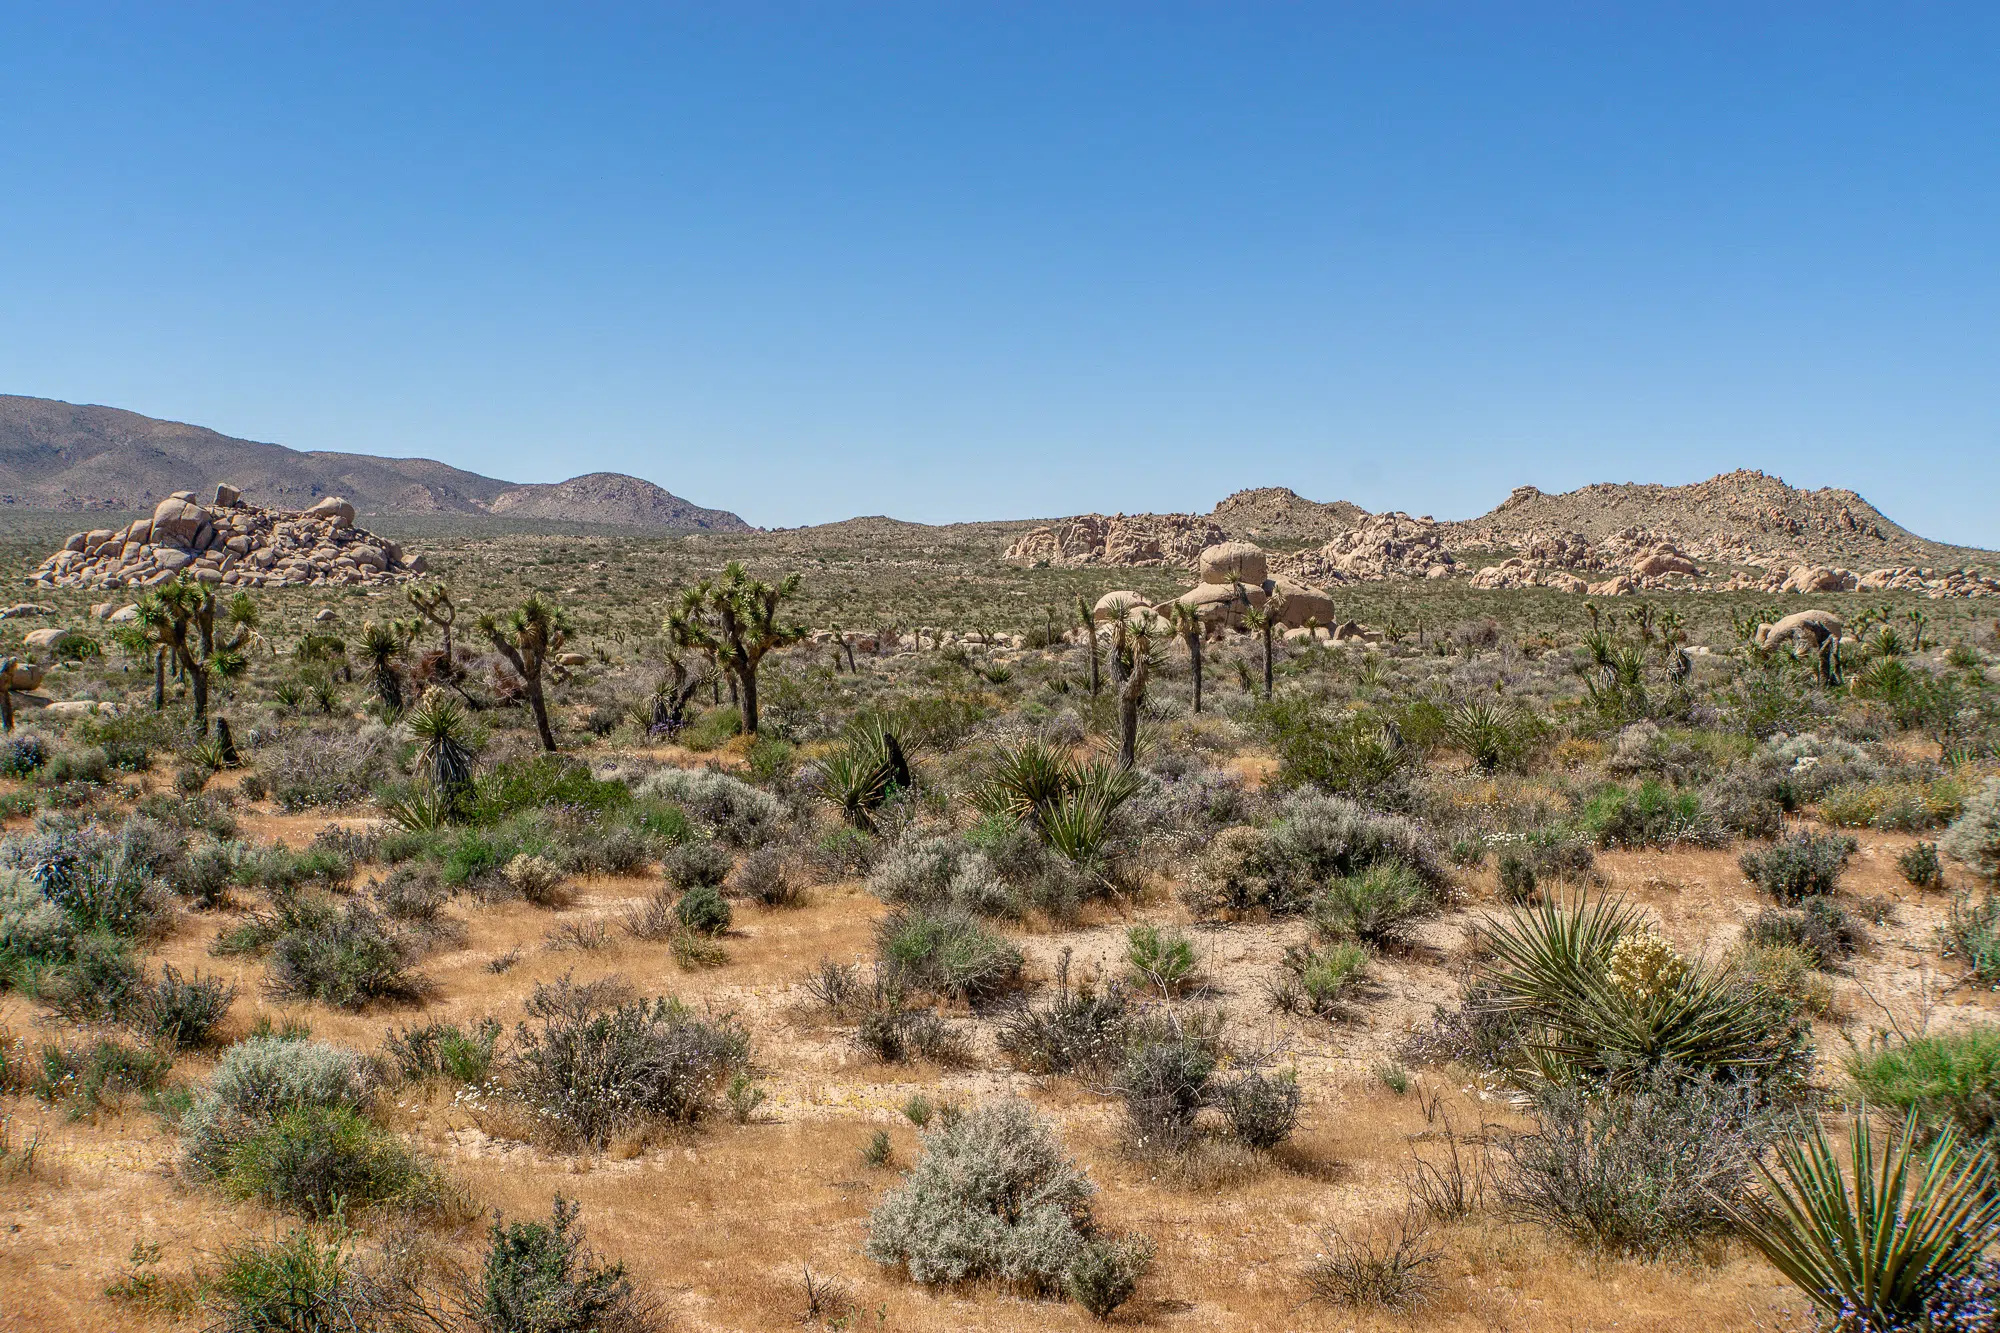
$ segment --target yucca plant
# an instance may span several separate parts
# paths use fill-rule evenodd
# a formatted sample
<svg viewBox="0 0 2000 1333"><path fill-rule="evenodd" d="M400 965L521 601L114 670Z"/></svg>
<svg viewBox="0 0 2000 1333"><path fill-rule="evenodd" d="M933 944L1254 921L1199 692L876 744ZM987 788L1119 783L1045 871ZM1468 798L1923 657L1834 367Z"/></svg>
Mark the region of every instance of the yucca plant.
<svg viewBox="0 0 2000 1333"><path fill-rule="evenodd" d="M1674 955L1653 937L1673 965L1615 969L1621 940L1650 934L1638 909L1615 898L1564 904L1549 902L1517 912L1491 929L1487 941L1499 964L1489 976L1502 1007L1527 1017L1539 1032L1521 1047L1521 1074L1544 1081L1613 1081L1665 1065L1735 1076L1782 1076L1792 1073L1806 1053L1800 1023L1725 974Z"/></svg>
<svg viewBox="0 0 2000 1333"><path fill-rule="evenodd" d="M874 815L895 792L909 788L914 780L900 739L877 719L867 719L851 725L843 739L843 749L819 763L821 797L838 808L851 825L872 832Z"/></svg>
<svg viewBox="0 0 2000 1333"><path fill-rule="evenodd" d="M975 804L985 813L1003 816L1020 825L1036 820L1041 812L1058 804L1077 784L1079 766L1066 750L1036 737L1016 745L1003 747L994 768L974 795Z"/></svg>
<svg viewBox="0 0 2000 1333"><path fill-rule="evenodd" d="M1101 859L1111 838L1113 817L1120 806L1136 792L1138 783L1129 770L1101 762L1079 766L1075 786L1052 806L1039 810L1035 825L1045 843L1074 864L1087 867Z"/></svg>
<svg viewBox="0 0 2000 1333"><path fill-rule="evenodd" d="M473 791L473 766L479 744L464 708L444 690L432 688L406 716L405 725L421 747L417 756L417 771L432 794L446 823L463 816L471 802Z"/></svg>
<svg viewBox="0 0 2000 1333"><path fill-rule="evenodd" d="M1748 1240L1811 1300L1830 1315L1871 1328L1913 1328L1934 1296L1972 1270L2000 1224L2000 1184L1987 1157L1965 1147L1949 1127L1926 1144L1913 1111L1879 1157L1865 1110L1851 1128L1852 1178L1847 1175L1819 1126L1777 1149L1775 1168L1759 1166L1765 1191L1731 1210Z"/></svg>

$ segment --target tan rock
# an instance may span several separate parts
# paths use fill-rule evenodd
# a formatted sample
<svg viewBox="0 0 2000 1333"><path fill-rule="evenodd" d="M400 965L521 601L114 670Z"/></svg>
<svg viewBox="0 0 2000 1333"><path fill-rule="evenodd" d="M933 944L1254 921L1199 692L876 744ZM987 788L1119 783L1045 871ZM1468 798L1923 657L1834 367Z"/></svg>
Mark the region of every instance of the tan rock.
<svg viewBox="0 0 2000 1333"><path fill-rule="evenodd" d="M353 506L342 498L329 495L302 512L305 516L332 520L333 526L337 528L351 527L357 514Z"/></svg>
<svg viewBox="0 0 2000 1333"><path fill-rule="evenodd" d="M151 536L154 541L173 541L191 545L204 526L211 524L211 515L202 506L195 504L187 493L180 493L163 501L156 507L151 520Z"/></svg>
<svg viewBox="0 0 2000 1333"><path fill-rule="evenodd" d="M1134 607L1148 605L1147 600L1138 593L1127 589L1105 593L1094 605L1092 613L1093 620L1098 623L1109 623L1125 615Z"/></svg>
<svg viewBox="0 0 2000 1333"><path fill-rule="evenodd" d="M1228 585L1239 583L1260 586L1270 576L1265 553L1261 548L1246 542L1232 541L1209 546L1199 554L1199 582L1209 585Z"/></svg>

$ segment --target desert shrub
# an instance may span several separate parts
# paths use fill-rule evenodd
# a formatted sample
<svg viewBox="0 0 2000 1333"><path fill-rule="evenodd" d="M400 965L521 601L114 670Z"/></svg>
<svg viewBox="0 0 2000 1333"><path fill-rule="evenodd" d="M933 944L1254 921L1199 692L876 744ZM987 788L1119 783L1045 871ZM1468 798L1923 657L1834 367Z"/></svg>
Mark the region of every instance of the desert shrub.
<svg viewBox="0 0 2000 1333"><path fill-rule="evenodd" d="M1940 889L1944 887L1943 871L1937 843L1919 842L1906 849L1898 855L1896 863L1899 872L1906 882L1919 889Z"/></svg>
<svg viewBox="0 0 2000 1333"><path fill-rule="evenodd" d="M680 807L690 817L710 830L713 836L735 847L758 847L775 837L782 822L783 806L774 795L719 771L665 768L647 777L634 790L641 799L669 802Z"/></svg>
<svg viewBox="0 0 2000 1333"><path fill-rule="evenodd" d="M193 1049L205 1045L226 1014L236 994L236 987L217 977L203 978L198 972L185 976L171 965L163 965L159 979L140 987L131 1004L128 1020L137 1030L171 1050Z"/></svg>
<svg viewBox="0 0 2000 1333"><path fill-rule="evenodd" d="M932 912L916 909L901 909L884 918L877 928L877 966L886 981L908 989L980 1002L989 1000L1017 985L1023 962L1019 950L971 916L948 911Z"/></svg>
<svg viewBox="0 0 2000 1333"><path fill-rule="evenodd" d="M1305 696L1281 696L1259 706L1254 725L1279 758L1279 782L1290 787L1310 786L1333 794L1393 802L1411 764L1419 757L1418 751L1398 744L1379 719L1359 714L1337 712Z"/></svg>
<svg viewBox="0 0 2000 1333"><path fill-rule="evenodd" d="M108 1101L127 1095L155 1092L162 1086L172 1066L172 1057L160 1052L135 1048L109 1038L101 1038L88 1045L74 1048L51 1044L44 1046L32 1069L28 1089L42 1100L62 1105L73 1119L93 1114Z"/></svg>
<svg viewBox="0 0 2000 1333"><path fill-rule="evenodd" d="M888 1192L871 1216L866 1253L879 1264L902 1268L911 1280L926 1285L951 1285L989 1278L1045 1294L1060 1292L1092 1233L1089 1199L1095 1190L1084 1173L1064 1152L1052 1127L1024 1102L1011 1100L984 1107L922 1135L922 1154L902 1185Z"/></svg>
<svg viewBox="0 0 2000 1333"><path fill-rule="evenodd" d="M859 967L850 963L842 963L830 958L823 958L803 978L801 985L814 1002L829 1014L836 1016L847 1014L863 1006L866 994Z"/></svg>
<svg viewBox="0 0 2000 1333"><path fill-rule="evenodd" d="M1273 1007L1282 1011L1331 1017L1343 1012L1348 999L1365 977L1368 960L1367 949L1356 943L1338 943L1323 947L1298 945L1288 948L1282 958L1283 969L1271 986L1269 997Z"/></svg>
<svg viewBox="0 0 2000 1333"><path fill-rule="evenodd" d="M1703 806L1719 828L1746 837L1766 839L1775 838L1783 831L1784 814L1797 807L1797 792L1785 770L1766 767L1737 767L1725 771L1703 788L1701 798Z"/></svg>
<svg viewBox="0 0 2000 1333"><path fill-rule="evenodd" d="M53 951L29 957L13 975L13 982L58 1014L77 1022L106 1022L124 1018L143 983L141 970L131 957L125 941L99 928L88 932L53 937ZM33 928L13 934L20 942Z"/></svg>
<svg viewBox="0 0 2000 1333"><path fill-rule="evenodd" d="M259 762L273 800L285 811L356 805L366 800L374 789L392 776L397 741L393 732L377 723L349 732L303 734L260 752Z"/></svg>
<svg viewBox="0 0 2000 1333"><path fill-rule="evenodd" d="M1173 994L1193 980L1197 969L1197 961L1193 941L1180 929L1140 923L1128 928L1125 963L1129 975L1136 983L1153 987L1163 994Z"/></svg>
<svg viewBox="0 0 2000 1333"><path fill-rule="evenodd" d="M1952 1125L1966 1143L1991 1145L2000 1126L2000 1027L1983 1025L1951 1033L1918 1036L1888 1048L1853 1053L1845 1067L1856 1088L1869 1103L1915 1114L1926 1131Z"/></svg>
<svg viewBox="0 0 2000 1333"><path fill-rule="evenodd" d="M1359 1236L1335 1229L1323 1233L1321 1253L1304 1271L1303 1278L1312 1297L1329 1304L1400 1311L1417 1309L1428 1303L1438 1288L1434 1270L1443 1248L1430 1236L1426 1222L1412 1209L1392 1222Z"/></svg>
<svg viewBox="0 0 2000 1333"><path fill-rule="evenodd" d="M1966 801L1964 812L1939 840L1940 850L1963 863L1975 874L1991 882L2000 883L2000 778L1990 779Z"/></svg>
<svg viewBox="0 0 2000 1333"><path fill-rule="evenodd" d="M394 868L373 887L373 897L383 915L395 921L433 927L439 923L450 895L436 870L428 866L401 865Z"/></svg>
<svg viewBox="0 0 2000 1333"><path fill-rule="evenodd" d="M1197 1117L1212 1101L1211 1079L1220 1064L1221 1050L1215 1033L1205 1025L1187 1027L1171 1022L1135 1031L1114 1078L1114 1088L1125 1104L1128 1137L1133 1150L1148 1155L1173 1154L1186 1148L1197 1135Z"/></svg>
<svg viewBox="0 0 2000 1333"><path fill-rule="evenodd" d="M597 780L585 765L561 756L544 754L497 764L477 779L471 817L476 823L494 825L519 814L560 809L601 813L620 809L630 804L634 793L622 782Z"/></svg>
<svg viewBox="0 0 2000 1333"><path fill-rule="evenodd" d="M1211 840L1180 893L1183 902L1198 920L1215 920L1262 911L1297 907L1284 898L1273 904L1274 883L1266 857L1266 831L1249 825L1224 829Z"/></svg>
<svg viewBox="0 0 2000 1333"><path fill-rule="evenodd" d="M730 1016L702 1018L670 998L607 1004L565 979L553 986L538 985L528 1005L536 1026L520 1025L507 1064L507 1082L533 1115L559 1140L603 1148L614 1133L651 1124L693 1123L710 1112L716 1090L748 1064L749 1036Z"/></svg>
<svg viewBox="0 0 2000 1333"><path fill-rule="evenodd" d="M1531 862L1509 851L1501 854L1497 866L1499 890L1503 900L1516 905L1525 905L1535 901L1539 892L1538 878Z"/></svg>
<svg viewBox="0 0 2000 1333"><path fill-rule="evenodd" d="M372 1096L363 1061L351 1051L317 1042L262 1035L236 1043L225 1050L206 1087L197 1093L179 1121L184 1161L194 1179L215 1177L225 1166L236 1143L287 1112L301 1108L363 1110Z"/></svg>
<svg viewBox="0 0 2000 1333"><path fill-rule="evenodd" d="M1259 839L1232 839L1231 851L1241 859L1236 865L1219 868L1219 878L1232 885L1231 895L1261 896L1261 906L1274 913L1303 911L1330 880L1358 874L1380 864L1398 864L1425 887L1440 892L1447 881L1441 856L1421 827L1405 817L1373 813L1344 798L1300 791L1286 800L1274 825ZM1217 841L1231 836L1228 830Z"/></svg>
<svg viewBox="0 0 2000 1333"><path fill-rule="evenodd" d="M1832 988L1811 953L1797 945L1747 943L1732 956L1733 964L1752 986L1769 994L1787 1006L1816 1016L1829 1016L1833 1011Z"/></svg>
<svg viewBox="0 0 2000 1333"><path fill-rule="evenodd" d="M46 740L38 735L24 733L0 738L0 777L19 780L31 777L49 761L50 748Z"/></svg>
<svg viewBox="0 0 2000 1333"><path fill-rule="evenodd" d="M544 856L520 853L507 860L500 873L506 884L523 899L537 906L557 908L567 905L570 898L562 869Z"/></svg>
<svg viewBox="0 0 2000 1333"><path fill-rule="evenodd" d="M1301 1091L1294 1071L1286 1070L1272 1076L1256 1071L1220 1085L1213 1092L1213 1101L1220 1107L1234 1137L1254 1149L1274 1149L1289 1138L1296 1126L1301 1104Z"/></svg>
<svg viewBox="0 0 2000 1333"><path fill-rule="evenodd" d="M870 1010L857 1027L856 1040L861 1047L885 1062L899 1063L915 1057L946 1065L969 1064L972 1050L965 1034L928 1009L907 1009L895 1003Z"/></svg>
<svg viewBox="0 0 2000 1333"><path fill-rule="evenodd" d="M212 1300L220 1311L219 1333L372 1333L387 1326L380 1290L355 1267L344 1230L322 1243L311 1231L296 1228L268 1246L253 1244L231 1250L213 1283Z"/></svg>
<svg viewBox="0 0 2000 1333"><path fill-rule="evenodd" d="M982 915L1009 914L1015 907L1014 895L1000 878L987 855L956 836L940 835L901 839L880 857L867 883L871 893L892 906Z"/></svg>
<svg viewBox="0 0 2000 1333"><path fill-rule="evenodd" d="M678 899L675 906L675 916L681 926L697 934L715 936L725 933L730 927L733 917L732 909L715 886L703 884L688 889Z"/></svg>
<svg viewBox="0 0 2000 1333"><path fill-rule="evenodd" d="M1065 1279L1065 1289L1070 1297L1098 1320L1105 1320L1135 1294L1138 1281L1149 1271L1156 1255L1156 1246L1145 1236L1114 1238L1094 1237L1087 1240L1071 1264Z"/></svg>
<svg viewBox="0 0 2000 1333"><path fill-rule="evenodd" d="M1758 1152L1776 1136L1778 1125L1754 1086L1721 1082L1668 1066L1660 1066L1608 1094L1577 1086L1543 1086L1535 1095L1536 1131L1507 1141L1510 1168L1499 1180L1501 1196L1516 1215L1539 1222L1583 1242L1618 1252L1654 1257L1728 1229L1730 1202L1741 1197L1752 1179Z"/></svg>
<svg viewBox="0 0 2000 1333"><path fill-rule="evenodd" d="M1950 777L1930 780L1846 783L1829 791L1819 800L1819 815L1827 824L1839 827L1863 827L1911 832L1943 827L1962 813L1965 795L1963 785Z"/></svg>
<svg viewBox="0 0 2000 1333"><path fill-rule="evenodd" d="M1658 782L1648 781L1631 788L1611 784L1599 790L1584 805L1579 822L1594 835L1599 846L1632 848L1681 845L1714 846L1726 841L1726 833L1709 814L1699 793L1691 790L1676 790Z"/></svg>
<svg viewBox="0 0 2000 1333"><path fill-rule="evenodd" d="M1810 959L1814 967L1824 969L1834 966L1851 956L1866 939L1865 929L1831 898L1817 896L1802 900L1797 910L1765 909L1746 927L1746 938L1751 944L1766 947L1788 947L1797 949Z"/></svg>
<svg viewBox="0 0 2000 1333"><path fill-rule="evenodd" d="M482 1020L467 1031L454 1024L436 1022L391 1032L382 1045L385 1057L406 1081L441 1077L463 1084L484 1084L494 1065L501 1027L498 1021L489 1017Z"/></svg>
<svg viewBox="0 0 2000 1333"><path fill-rule="evenodd" d="M411 949L407 941L390 931L376 914L363 903L351 902L337 912L327 911L277 936L270 944L267 988L274 996L314 999L335 1007L357 1010L379 1001L408 1002L423 998L431 984L409 971Z"/></svg>
<svg viewBox="0 0 2000 1333"><path fill-rule="evenodd" d="M1122 1057L1135 1011L1125 991L1115 984L1101 990L1087 984L1071 989L1065 980L1054 999L1042 1006L1024 1006L1003 1018L995 1042L1019 1068L1034 1074L1062 1074L1104 1071Z"/></svg>
<svg viewBox="0 0 2000 1333"><path fill-rule="evenodd" d="M240 1198L253 1198L318 1220L352 1209L392 1203L419 1203L436 1192L436 1174L398 1138L349 1108L302 1106L287 1110L235 1140L216 1174L226 1191Z"/></svg>
<svg viewBox="0 0 2000 1333"><path fill-rule="evenodd" d="M726 848L709 839L696 839L683 842L671 849L663 859L663 872L669 883L684 890L700 887L716 888L725 882L734 864L734 858Z"/></svg>
<svg viewBox="0 0 2000 1333"><path fill-rule="evenodd" d="M2000 1194L1989 1158L1964 1146L1950 1127L1926 1141L1913 1116L1878 1154L1869 1116L1854 1117L1849 1148L1851 1175L1815 1123L1802 1138L1778 1143L1772 1168L1760 1168L1762 1192L1748 1197L1736 1211L1739 1229L1817 1308L1817 1313L1844 1328L1874 1331L1925 1328L1926 1307L1960 1293L1968 1279L1977 1279L1984 1249L2000 1216ZM1971 1329L1990 1323L1990 1307L1959 1327Z"/></svg>
<svg viewBox="0 0 2000 1333"><path fill-rule="evenodd" d="M467 1302L471 1326L486 1333L642 1333L666 1326L654 1306L639 1293L623 1264L601 1262L587 1247L579 1219L581 1206L556 1195L549 1220L507 1223L496 1217L489 1229L487 1251Z"/></svg>
<svg viewBox="0 0 2000 1333"><path fill-rule="evenodd" d="M733 889L768 908L788 908L800 906L804 901L803 887L786 852L778 847L766 847L746 854L735 870Z"/></svg>
<svg viewBox="0 0 2000 1333"><path fill-rule="evenodd" d="M1946 923L1939 929L1942 957L1961 959L1970 970L1971 979L1987 985L2000 984L2000 898L1989 892L1976 906L1966 894L1956 897L1949 908Z"/></svg>
<svg viewBox="0 0 2000 1333"><path fill-rule="evenodd" d="M1840 873L1857 849L1855 839L1842 835L1827 835L1805 832L1779 842L1766 849L1746 851L1739 858L1739 865L1746 877L1780 903L1793 904L1814 896L1830 895L1835 891Z"/></svg>
<svg viewBox="0 0 2000 1333"><path fill-rule="evenodd" d="M1329 941L1356 941L1378 948L1407 944L1413 924L1436 911L1436 900L1430 891L1405 864L1391 862L1372 865L1363 871L1333 879L1313 901L1311 911L1315 929Z"/></svg>

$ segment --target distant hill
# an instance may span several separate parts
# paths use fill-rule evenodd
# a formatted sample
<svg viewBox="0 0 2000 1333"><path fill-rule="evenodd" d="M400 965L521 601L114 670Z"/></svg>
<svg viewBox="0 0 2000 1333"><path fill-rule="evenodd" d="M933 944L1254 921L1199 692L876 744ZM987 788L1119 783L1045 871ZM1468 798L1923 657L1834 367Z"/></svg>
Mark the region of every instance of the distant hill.
<svg viewBox="0 0 2000 1333"><path fill-rule="evenodd" d="M1369 511L1349 501L1318 502L1307 500L1285 486L1239 490L1216 505L1209 516L1231 534L1267 543L1289 539L1317 545L1358 526L1370 516Z"/></svg>
<svg viewBox="0 0 2000 1333"><path fill-rule="evenodd" d="M155 419L120 409L0 394L0 513L15 510L136 512L179 490L206 492L222 481L238 486L249 501L270 507L303 508L328 495L340 495L370 515L495 514L682 530L749 531L751 527L734 513L699 507L641 479L603 472L552 485L519 485L450 467L434 460L386 458L354 453L293 450L280 445L236 439L202 427Z"/></svg>
<svg viewBox="0 0 2000 1333"><path fill-rule="evenodd" d="M1687 485L1600 483L1554 495L1529 485L1517 488L1503 503L1482 517L1439 525L1452 547L1526 548L1536 538L1568 531L1596 541L1634 527L1668 535L1687 549L1716 560L1777 565L1788 561L1839 565L1859 570L1909 565L1939 567L1993 564L1996 553L1924 539L1890 520L1855 491L1840 488L1798 489L1774 476L1746 468Z"/></svg>

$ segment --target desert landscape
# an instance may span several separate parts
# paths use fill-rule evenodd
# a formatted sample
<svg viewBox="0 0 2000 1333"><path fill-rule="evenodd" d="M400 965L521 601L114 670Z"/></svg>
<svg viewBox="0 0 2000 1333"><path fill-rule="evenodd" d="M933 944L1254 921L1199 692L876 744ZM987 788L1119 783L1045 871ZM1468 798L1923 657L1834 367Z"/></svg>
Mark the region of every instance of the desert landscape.
<svg viewBox="0 0 2000 1333"><path fill-rule="evenodd" d="M1922 540L1849 491L1804 491L1747 471L1690 486L1521 487L1482 518L1453 522L1247 489L1209 511L929 526L881 518L773 531L670 497L589 522L632 478L490 494L403 463L359 505L263 445L266 477L188 475L78 494L156 430L48 435L80 414L9 399L40 435L42 480L15 474L0 555L21 601L0 611L0 1227L0 1329L37 1329L1252 1329L1722 1330L1990 1328L2000 1081L2000 606L1995 553ZM1842 1190L1857 1169L1888 1181L1890 1212L1874 1216ZM1843 1216L1887 1248L1859 1259L1826 1238Z"/></svg>

